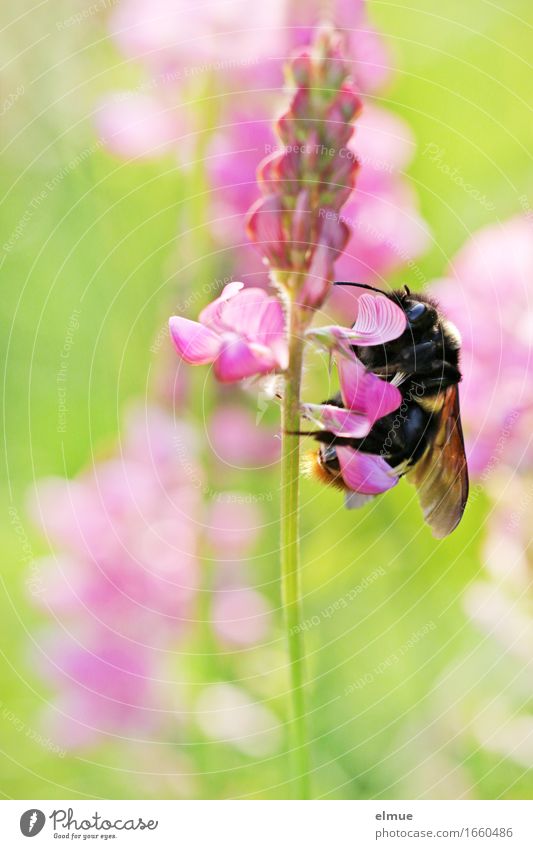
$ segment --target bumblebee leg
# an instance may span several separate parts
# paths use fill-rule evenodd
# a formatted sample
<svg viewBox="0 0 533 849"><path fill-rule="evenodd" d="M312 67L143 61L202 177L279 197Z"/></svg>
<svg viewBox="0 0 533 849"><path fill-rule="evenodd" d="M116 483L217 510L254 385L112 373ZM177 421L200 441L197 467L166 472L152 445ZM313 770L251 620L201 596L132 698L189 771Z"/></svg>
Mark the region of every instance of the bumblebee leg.
<svg viewBox="0 0 533 849"><path fill-rule="evenodd" d="M303 431L283 431L284 434L290 436L313 437L318 438L319 434L323 433L323 431L311 431L307 432Z"/></svg>

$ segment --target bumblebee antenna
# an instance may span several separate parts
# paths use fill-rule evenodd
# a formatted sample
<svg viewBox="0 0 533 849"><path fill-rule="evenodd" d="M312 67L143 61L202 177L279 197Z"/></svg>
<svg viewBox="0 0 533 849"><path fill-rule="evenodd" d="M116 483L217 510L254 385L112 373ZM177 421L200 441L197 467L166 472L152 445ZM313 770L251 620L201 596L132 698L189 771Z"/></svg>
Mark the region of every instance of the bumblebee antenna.
<svg viewBox="0 0 533 849"><path fill-rule="evenodd" d="M376 287L363 283L351 282L337 281L332 285L337 286L344 286L360 288L372 291L385 296L395 298L399 305L402 306L401 298L398 293L393 291L390 294ZM410 291L406 285L405 290L408 295Z"/></svg>
<svg viewBox="0 0 533 849"><path fill-rule="evenodd" d="M379 294L387 294L383 290L365 283L347 282L339 281L335 281L334 284L336 286L344 286L361 288L373 291Z"/></svg>

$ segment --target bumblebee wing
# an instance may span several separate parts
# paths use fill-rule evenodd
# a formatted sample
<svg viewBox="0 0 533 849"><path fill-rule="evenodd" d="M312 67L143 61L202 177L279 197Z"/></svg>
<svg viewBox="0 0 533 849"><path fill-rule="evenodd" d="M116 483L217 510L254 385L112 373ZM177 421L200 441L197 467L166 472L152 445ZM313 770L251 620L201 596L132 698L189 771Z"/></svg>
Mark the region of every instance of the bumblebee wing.
<svg viewBox="0 0 533 849"><path fill-rule="evenodd" d="M417 487L420 502L426 522L431 526L433 534L436 538L443 538L453 531L461 519L467 502L469 485L468 473L460 415L458 386L454 384L445 391L442 406L436 415L438 419L435 436L421 458L407 475L407 479Z"/></svg>

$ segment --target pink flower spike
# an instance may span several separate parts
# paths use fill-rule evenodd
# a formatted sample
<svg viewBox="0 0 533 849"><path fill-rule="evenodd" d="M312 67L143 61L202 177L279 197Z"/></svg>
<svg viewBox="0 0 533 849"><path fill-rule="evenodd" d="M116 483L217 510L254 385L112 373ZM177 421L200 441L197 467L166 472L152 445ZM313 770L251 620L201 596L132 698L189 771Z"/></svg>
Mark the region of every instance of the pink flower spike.
<svg viewBox="0 0 533 849"><path fill-rule="evenodd" d="M355 411L329 404L322 405L312 404L305 404L302 408L303 415L322 429L330 432L340 437L351 438L363 438L370 432L373 422L362 412Z"/></svg>
<svg viewBox="0 0 533 849"><path fill-rule="evenodd" d="M220 344L218 336L212 330L197 322L178 316L174 316L169 319L170 334L175 347L182 359L191 364L200 365L213 362L218 354Z"/></svg>
<svg viewBox="0 0 533 849"><path fill-rule="evenodd" d="M352 329L357 338L357 344L370 346L382 344L397 338L404 332L407 322L404 311L390 299L384 296L376 296L364 294L358 300L358 310L356 319Z"/></svg>
<svg viewBox="0 0 533 849"><path fill-rule="evenodd" d="M375 495L386 491L396 485L399 479L389 464L381 456L366 454L346 446L337 446L336 450L341 470L342 477L346 485L353 491L369 495Z"/></svg>
<svg viewBox="0 0 533 849"><path fill-rule="evenodd" d="M361 411L372 423L397 409L402 401L402 395L398 388L367 371L359 360L339 356L337 364L339 375L341 394L344 405L349 409Z"/></svg>

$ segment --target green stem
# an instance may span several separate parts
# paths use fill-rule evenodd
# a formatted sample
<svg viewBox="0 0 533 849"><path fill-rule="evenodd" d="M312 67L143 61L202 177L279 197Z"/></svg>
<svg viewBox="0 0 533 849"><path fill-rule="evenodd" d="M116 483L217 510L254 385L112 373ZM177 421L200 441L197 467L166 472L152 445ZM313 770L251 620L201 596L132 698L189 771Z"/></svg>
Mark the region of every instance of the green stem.
<svg viewBox="0 0 533 849"><path fill-rule="evenodd" d="M300 399L303 353L303 330L298 308L290 301L288 307L289 339L289 364L285 378L285 389L282 410L281 517L281 571L282 599L287 633L290 668L290 704L288 728L289 753L294 797L301 799L310 799L310 767L306 728L304 657L303 635L300 626L302 622L299 565L299 493L300 471L300 438L293 433L298 432L300 425Z"/></svg>

